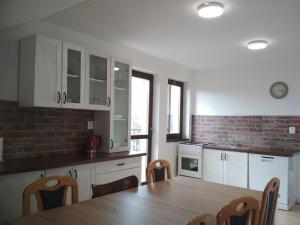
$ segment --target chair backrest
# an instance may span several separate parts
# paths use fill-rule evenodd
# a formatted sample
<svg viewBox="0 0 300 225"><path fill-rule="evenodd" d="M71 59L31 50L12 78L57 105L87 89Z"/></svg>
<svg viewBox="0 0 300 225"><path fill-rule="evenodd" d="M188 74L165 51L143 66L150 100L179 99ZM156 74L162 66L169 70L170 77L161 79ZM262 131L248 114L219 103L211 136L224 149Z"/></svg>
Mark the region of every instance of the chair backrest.
<svg viewBox="0 0 300 225"><path fill-rule="evenodd" d="M267 184L263 193L262 202L260 209L259 216L259 220L258 224L261 225L273 225L274 223L274 216L275 214L278 197L279 192L280 182L278 178L273 178Z"/></svg>
<svg viewBox="0 0 300 225"><path fill-rule="evenodd" d="M186 223L184 224L187 225L215 225L217 224L216 217L210 214L202 214L204 215L194 217L194 218Z"/></svg>
<svg viewBox="0 0 300 225"><path fill-rule="evenodd" d="M100 185L96 185L92 184L92 189L93 193L92 198L100 197L106 195L113 193L119 192L125 190L133 188L138 187L138 178L135 176L130 176L113 182Z"/></svg>
<svg viewBox="0 0 300 225"><path fill-rule="evenodd" d="M71 187L72 193L72 203L78 202L78 188L77 181L73 178L65 176L48 176L50 177L45 177L29 185L24 189L23 194L23 216L31 214L30 203L30 197L33 193L36 198L39 211L42 211L66 205L66 199L68 187ZM55 184L51 186L48 185L53 182L55 182Z"/></svg>
<svg viewBox="0 0 300 225"><path fill-rule="evenodd" d="M147 167L146 172L147 178L147 182L148 184L154 182L165 180L166 176L165 174L167 173L167 178L170 179L171 179L171 175L170 164L168 161L164 160L153 160L155 161L151 161Z"/></svg>
<svg viewBox="0 0 300 225"><path fill-rule="evenodd" d="M258 216L259 210L259 202L255 199L251 197L242 197L232 201L227 205L222 208L218 213L217 216L217 224L220 225L257 225Z"/></svg>

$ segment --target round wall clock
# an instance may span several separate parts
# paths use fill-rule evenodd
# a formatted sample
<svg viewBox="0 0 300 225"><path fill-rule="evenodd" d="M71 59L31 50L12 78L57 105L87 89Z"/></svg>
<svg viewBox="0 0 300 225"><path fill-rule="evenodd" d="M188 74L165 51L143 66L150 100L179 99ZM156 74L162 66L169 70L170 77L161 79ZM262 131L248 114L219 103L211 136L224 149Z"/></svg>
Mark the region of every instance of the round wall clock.
<svg viewBox="0 0 300 225"><path fill-rule="evenodd" d="M275 84L274 82L270 88L270 92L271 96L277 99L281 99L285 97L288 93L288 87L286 83L282 82L275 82Z"/></svg>

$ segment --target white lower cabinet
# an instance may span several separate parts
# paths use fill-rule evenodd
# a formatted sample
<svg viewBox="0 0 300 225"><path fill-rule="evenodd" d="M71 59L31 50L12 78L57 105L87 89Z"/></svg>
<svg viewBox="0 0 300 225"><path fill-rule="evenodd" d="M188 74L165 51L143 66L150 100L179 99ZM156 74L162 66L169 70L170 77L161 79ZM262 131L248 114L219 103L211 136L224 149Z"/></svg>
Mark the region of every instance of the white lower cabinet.
<svg viewBox="0 0 300 225"><path fill-rule="evenodd" d="M4 176L0 176L0 224L2 224L9 219L15 218L23 215L22 214L23 191L28 185L34 182L44 176L44 171L34 171L36 172L31 172ZM31 210L33 213L38 211L36 202L33 195L31 197Z"/></svg>
<svg viewBox="0 0 300 225"><path fill-rule="evenodd" d="M246 188L248 187L248 153L232 152L226 152L226 159L225 168L224 170L226 174L225 175L225 181L224 183L229 185Z"/></svg>
<svg viewBox="0 0 300 225"><path fill-rule="evenodd" d="M91 172L93 169L95 165L93 164L87 164L89 165L84 165L74 166L73 169L73 176L77 179L78 187L78 195L79 201L83 201L88 200L91 198Z"/></svg>
<svg viewBox="0 0 300 225"><path fill-rule="evenodd" d="M227 151L223 151L211 149L204 149L203 160L203 175L204 173L203 179L206 181L224 184L240 187L247 188L248 186L248 153L244 153Z"/></svg>
<svg viewBox="0 0 300 225"><path fill-rule="evenodd" d="M50 169L32 172L22 173L10 175L0 176L0 224L3 224L3 222L9 220L22 216L22 197L24 189L30 184L45 176L51 176L60 175L73 177L77 180L78 186L78 193L79 201L83 201L91 199L92 193L91 184L102 184L110 182L133 175L137 176L140 182L141 170L141 157L133 157L124 159L101 162L74 166ZM38 210L34 194L31 198L31 212L35 214ZM71 191L69 187L67 195L67 204L71 204Z"/></svg>
<svg viewBox="0 0 300 225"><path fill-rule="evenodd" d="M221 157L223 153L222 151L214 150L206 150L205 148L204 152L203 157L203 179L206 181L218 183L224 183L224 162L221 158Z"/></svg>
<svg viewBox="0 0 300 225"><path fill-rule="evenodd" d="M94 171L92 174L92 183L97 185L102 184L108 183L133 175L137 177L140 184L141 176L141 157L136 157L134 158L123 159L117 160L109 161L101 163L97 163Z"/></svg>

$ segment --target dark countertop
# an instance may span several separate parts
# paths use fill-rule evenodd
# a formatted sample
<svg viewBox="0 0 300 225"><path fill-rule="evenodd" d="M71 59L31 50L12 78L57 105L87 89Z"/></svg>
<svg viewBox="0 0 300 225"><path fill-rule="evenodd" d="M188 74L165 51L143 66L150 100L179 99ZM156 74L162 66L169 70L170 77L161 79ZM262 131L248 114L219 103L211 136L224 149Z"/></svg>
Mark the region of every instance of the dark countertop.
<svg viewBox="0 0 300 225"><path fill-rule="evenodd" d="M4 161L0 162L0 176L3 175L18 173L34 171L41 170L56 168L68 166L72 166L99 162L106 161L121 159L136 157L147 155L147 153L140 153L130 152L126 152L110 153L98 153L95 157L91 158L88 154L69 154L48 156L35 158L30 158L16 159Z"/></svg>
<svg viewBox="0 0 300 225"><path fill-rule="evenodd" d="M290 157L299 152L300 152L300 150L287 150L281 149L283 150L277 149L271 149L255 147L247 147L231 146L213 145L206 145L208 146L203 146L204 149L219 150L230 151L237 152L241 152L257 154L266 155L277 156Z"/></svg>

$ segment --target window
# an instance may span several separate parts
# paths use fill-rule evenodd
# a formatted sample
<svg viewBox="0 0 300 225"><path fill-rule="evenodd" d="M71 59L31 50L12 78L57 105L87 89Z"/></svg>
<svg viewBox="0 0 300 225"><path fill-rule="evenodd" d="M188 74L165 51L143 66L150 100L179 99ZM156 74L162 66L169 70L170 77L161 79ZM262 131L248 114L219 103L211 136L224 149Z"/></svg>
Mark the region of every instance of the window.
<svg viewBox="0 0 300 225"><path fill-rule="evenodd" d="M184 86L183 82L168 79L168 126L167 141L175 141L181 139L182 139L182 133L183 101L183 86Z"/></svg>

